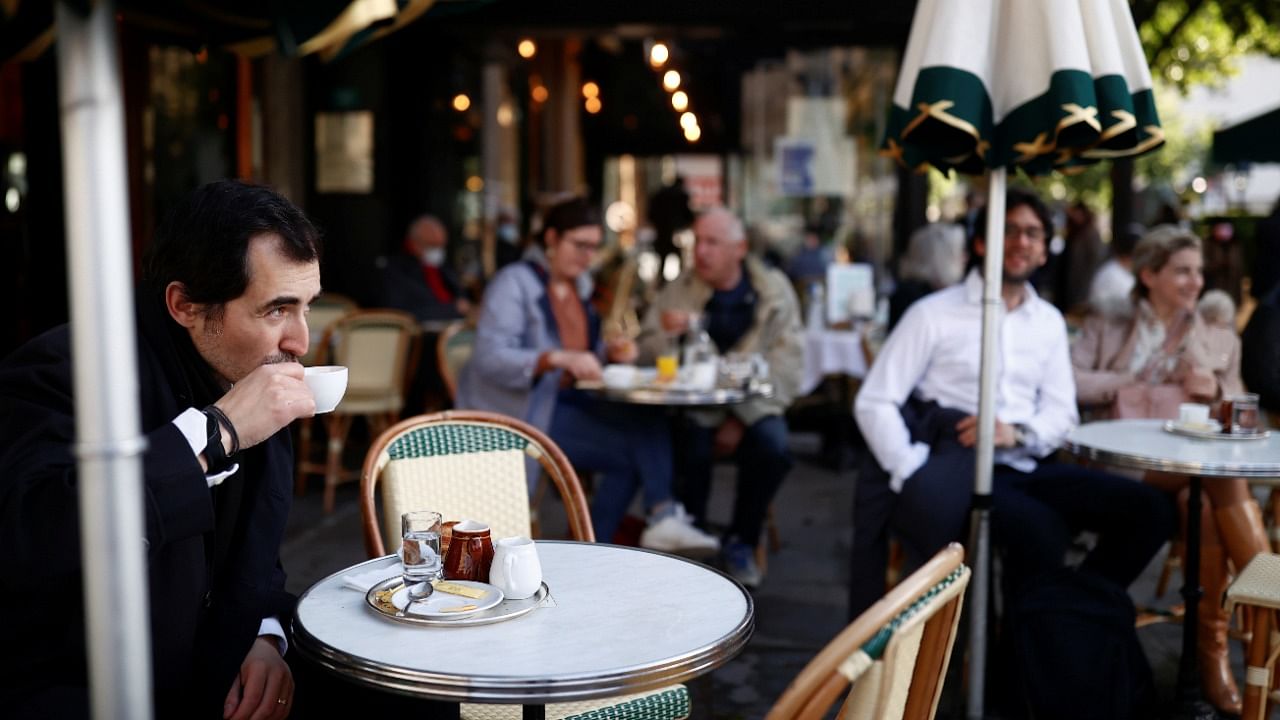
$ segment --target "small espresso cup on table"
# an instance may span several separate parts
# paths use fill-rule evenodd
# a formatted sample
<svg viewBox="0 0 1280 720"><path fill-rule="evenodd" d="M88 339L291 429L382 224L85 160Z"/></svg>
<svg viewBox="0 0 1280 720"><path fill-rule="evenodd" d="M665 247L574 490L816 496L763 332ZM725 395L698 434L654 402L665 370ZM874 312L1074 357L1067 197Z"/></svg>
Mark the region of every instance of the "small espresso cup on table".
<svg viewBox="0 0 1280 720"><path fill-rule="evenodd" d="M488 583L494 552L489 526L473 520L464 519L453 526L452 535L444 562L444 578L454 580L470 580Z"/></svg>
<svg viewBox="0 0 1280 720"><path fill-rule="evenodd" d="M348 369L343 366L314 366L305 368L304 375L304 381L314 396L317 414L325 413L333 411L344 396L348 379Z"/></svg>
<svg viewBox="0 0 1280 720"><path fill-rule="evenodd" d="M1209 412L1209 406L1197 403L1183 403L1179 405L1179 421L1182 425L1199 426L1208 425L1210 421Z"/></svg>

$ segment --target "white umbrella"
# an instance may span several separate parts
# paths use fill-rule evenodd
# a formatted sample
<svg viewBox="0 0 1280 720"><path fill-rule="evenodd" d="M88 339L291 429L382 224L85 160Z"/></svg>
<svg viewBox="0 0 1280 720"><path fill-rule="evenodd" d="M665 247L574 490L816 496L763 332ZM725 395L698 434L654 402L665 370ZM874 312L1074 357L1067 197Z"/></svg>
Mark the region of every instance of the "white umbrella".
<svg viewBox="0 0 1280 720"><path fill-rule="evenodd" d="M1127 3L1118 0L919 0L897 83L883 153L922 173L929 167L979 174L989 171L983 305L981 367L971 558L972 566L968 717L983 717L987 592L989 572L988 546L994 421L994 371L999 325L1007 169L1020 166L1029 174L1063 171L1108 158L1137 155L1159 146L1164 140L1155 108L1150 74Z"/></svg>
<svg viewBox="0 0 1280 720"><path fill-rule="evenodd" d="M106 0L90 3L61 0L56 4L59 87L65 193L78 464L80 533L91 705L94 718L151 718L151 668L143 506L142 457L146 444L140 428L128 216L123 98L116 33L118 3L127 5L130 13L148 17L162 11L193 24L195 34L208 30L207 21L232 15L197 2L165 4L160 11L152 3ZM249 10L271 20L271 24L227 21L236 28L274 27L279 35L297 39L293 29L311 27L315 34L292 52L321 51L327 59L398 28L422 14L433 0L356 0L345 5L278 7L270 3ZM41 31L16 43L35 56L55 37L42 22L33 20L17 26L14 33ZM273 50L275 42L238 37L241 50ZM25 2L35 16L50 8Z"/></svg>

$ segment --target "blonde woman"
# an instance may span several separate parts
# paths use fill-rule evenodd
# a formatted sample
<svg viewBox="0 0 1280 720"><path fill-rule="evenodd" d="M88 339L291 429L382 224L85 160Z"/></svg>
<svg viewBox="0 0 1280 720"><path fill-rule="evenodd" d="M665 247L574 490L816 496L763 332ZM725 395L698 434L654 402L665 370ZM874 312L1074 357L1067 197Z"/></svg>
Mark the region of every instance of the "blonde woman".
<svg viewBox="0 0 1280 720"><path fill-rule="evenodd" d="M1094 313L1087 319L1071 353L1080 405L1115 411L1134 407L1126 398L1158 396L1153 388L1167 390L1164 396L1211 404L1243 389L1240 377L1240 340L1229 324L1208 321L1196 304L1204 287L1202 247L1198 237L1172 225L1162 225L1151 230L1139 242L1133 254L1134 286L1129 304ZM1201 580L1204 590L1199 609L1199 657L1205 694L1218 709L1235 714L1241 713L1241 697L1228 664L1226 637L1228 619L1218 603L1228 581L1226 559L1241 569L1257 553L1268 549L1261 513L1243 478L1205 482L1202 523ZM1186 477L1150 472L1144 481L1178 493L1185 516ZM1151 402L1151 414L1168 415L1170 403Z"/></svg>

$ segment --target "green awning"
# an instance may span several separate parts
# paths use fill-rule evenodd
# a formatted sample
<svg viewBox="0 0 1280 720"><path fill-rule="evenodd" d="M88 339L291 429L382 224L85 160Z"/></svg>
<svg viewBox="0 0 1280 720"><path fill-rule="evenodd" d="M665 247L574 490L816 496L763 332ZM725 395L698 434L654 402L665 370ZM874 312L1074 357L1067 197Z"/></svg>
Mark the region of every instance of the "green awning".
<svg viewBox="0 0 1280 720"><path fill-rule="evenodd" d="M1263 162L1280 163L1280 106L1273 110L1215 132L1213 136L1211 157L1213 162L1219 165Z"/></svg>

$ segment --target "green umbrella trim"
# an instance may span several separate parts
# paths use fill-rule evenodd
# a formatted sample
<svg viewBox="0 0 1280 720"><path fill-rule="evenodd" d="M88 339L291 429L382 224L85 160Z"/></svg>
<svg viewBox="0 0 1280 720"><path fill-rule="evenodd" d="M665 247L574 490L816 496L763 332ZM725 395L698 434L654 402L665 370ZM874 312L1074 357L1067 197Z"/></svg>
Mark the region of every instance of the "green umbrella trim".
<svg viewBox="0 0 1280 720"><path fill-rule="evenodd" d="M1096 78L1080 70L1064 70L1053 73L1047 91L1014 109L993 130L991 101L982 82L973 73L949 67L933 67L919 71L910 109L892 106L882 153L921 173L931 165L946 173L953 169L968 174L980 174L990 167L1021 167L1031 175L1042 175L1056 169L1066 171L1104 159L1141 154L1159 146L1164 140L1151 90L1131 92L1124 78L1115 74Z"/></svg>

